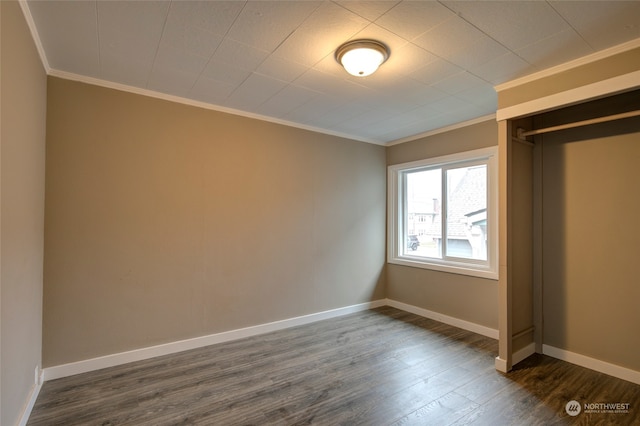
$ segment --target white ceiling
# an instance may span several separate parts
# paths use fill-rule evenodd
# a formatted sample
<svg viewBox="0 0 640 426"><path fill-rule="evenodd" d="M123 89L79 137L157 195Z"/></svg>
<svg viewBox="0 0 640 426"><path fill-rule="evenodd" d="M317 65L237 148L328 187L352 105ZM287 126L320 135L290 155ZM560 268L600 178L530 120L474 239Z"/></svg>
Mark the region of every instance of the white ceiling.
<svg viewBox="0 0 640 426"><path fill-rule="evenodd" d="M458 123L490 115L497 111L494 86L640 37L640 1L200 1L49 1L27 2L51 74L69 73L211 104L220 109L381 144L402 140ZM371 37L388 45L392 55L376 74L362 78L349 76L334 60L335 49L346 40Z"/></svg>

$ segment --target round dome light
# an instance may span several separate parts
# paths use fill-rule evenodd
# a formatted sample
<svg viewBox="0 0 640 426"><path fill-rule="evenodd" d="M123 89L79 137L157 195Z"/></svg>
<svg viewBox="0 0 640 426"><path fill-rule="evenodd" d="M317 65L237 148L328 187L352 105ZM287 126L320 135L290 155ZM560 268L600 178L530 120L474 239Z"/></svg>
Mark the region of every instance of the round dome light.
<svg viewBox="0 0 640 426"><path fill-rule="evenodd" d="M354 40L341 45L336 51L336 59L345 69L350 74L359 77L364 77L370 75L376 71L380 65L388 59L389 55L389 49L383 44L374 40Z"/></svg>

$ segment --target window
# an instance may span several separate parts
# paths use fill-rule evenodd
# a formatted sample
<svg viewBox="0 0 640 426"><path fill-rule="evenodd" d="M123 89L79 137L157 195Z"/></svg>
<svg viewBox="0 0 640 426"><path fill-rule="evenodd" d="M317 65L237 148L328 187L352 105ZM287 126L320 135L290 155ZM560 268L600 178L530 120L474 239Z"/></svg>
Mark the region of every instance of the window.
<svg viewBox="0 0 640 426"><path fill-rule="evenodd" d="M390 166L388 172L389 235L388 260L391 263L488 278L498 279L497 246L497 148L487 148L447 156Z"/></svg>

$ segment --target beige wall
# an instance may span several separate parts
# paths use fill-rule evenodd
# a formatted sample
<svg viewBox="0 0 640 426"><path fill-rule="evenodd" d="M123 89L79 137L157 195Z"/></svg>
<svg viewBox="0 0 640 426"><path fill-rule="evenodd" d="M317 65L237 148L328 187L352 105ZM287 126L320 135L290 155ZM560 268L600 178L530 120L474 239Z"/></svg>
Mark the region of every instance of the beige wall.
<svg viewBox="0 0 640 426"><path fill-rule="evenodd" d="M46 76L18 3L1 1L0 5L1 13L1 137L1 225L1 272L0 276L1 322L1 388L0 425L16 425L34 388L34 370L41 363L43 245L46 100Z"/></svg>
<svg viewBox="0 0 640 426"><path fill-rule="evenodd" d="M640 295L637 270L640 236L640 229L637 225L640 208L640 193L638 189L638 165L640 161L640 119L636 118L606 124L547 134L536 141L542 144L543 178L542 211L544 344L640 371L640 341L636 338L640 332L640 311L637 306ZM591 113L618 110L621 103L601 101L596 104L547 114L538 127L544 127L550 123L578 120ZM637 91L628 95L625 102L635 102L634 108L640 108L640 97Z"/></svg>
<svg viewBox="0 0 640 426"><path fill-rule="evenodd" d="M50 77L48 105L43 364L51 366L279 320L384 298L385 210L385 148L203 109Z"/></svg>
<svg viewBox="0 0 640 426"><path fill-rule="evenodd" d="M495 329L498 329L498 304L497 281L398 265L391 264L387 266L387 298ZM387 149L387 165L391 165L497 145L497 124L493 119L481 123L414 141L392 146Z"/></svg>

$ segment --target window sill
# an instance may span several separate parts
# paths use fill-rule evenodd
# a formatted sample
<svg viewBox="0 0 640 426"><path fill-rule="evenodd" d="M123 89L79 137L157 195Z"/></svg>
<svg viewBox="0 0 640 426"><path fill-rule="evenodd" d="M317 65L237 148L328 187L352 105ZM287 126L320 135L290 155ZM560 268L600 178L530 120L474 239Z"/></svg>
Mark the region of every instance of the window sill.
<svg viewBox="0 0 640 426"><path fill-rule="evenodd" d="M449 263L443 263L429 262L422 259L415 259L408 257L403 257L401 258L392 258L388 259L388 263L398 265L417 268L432 270L436 271L476 277L485 279L498 280L498 272L487 268L483 268L473 267L476 265L463 264L457 265Z"/></svg>

